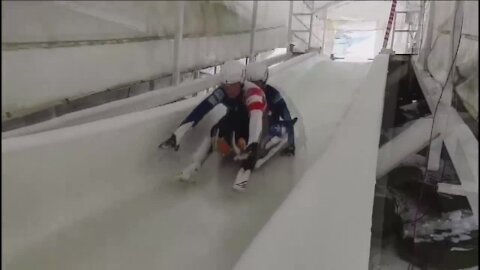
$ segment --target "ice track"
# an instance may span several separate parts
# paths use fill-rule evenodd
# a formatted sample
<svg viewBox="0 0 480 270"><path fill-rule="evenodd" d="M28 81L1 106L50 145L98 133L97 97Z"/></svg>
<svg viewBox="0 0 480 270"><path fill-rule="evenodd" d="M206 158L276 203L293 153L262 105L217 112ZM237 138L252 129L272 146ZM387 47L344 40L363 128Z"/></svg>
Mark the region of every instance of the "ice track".
<svg viewBox="0 0 480 270"><path fill-rule="evenodd" d="M155 108L65 128L2 140L2 223L3 248L2 266L9 270L24 269L170 269L195 270L232 269L252 241L304 175L322 157L357 96L373 63L333 62L318 55L275 73L269 81L283 92L294 116L300 117L296 126L297 156L274 158L253 174L247 191L240 194L230 189L239 165L220 160L215 154L195 176L197 183L192 185L175 182L174 177L189 161L190 155L215 120L224 112L222 108L213 110L196 129L185 137L179 152L160 150L156 146L166 138L179 122L203 96Z"/></svg>

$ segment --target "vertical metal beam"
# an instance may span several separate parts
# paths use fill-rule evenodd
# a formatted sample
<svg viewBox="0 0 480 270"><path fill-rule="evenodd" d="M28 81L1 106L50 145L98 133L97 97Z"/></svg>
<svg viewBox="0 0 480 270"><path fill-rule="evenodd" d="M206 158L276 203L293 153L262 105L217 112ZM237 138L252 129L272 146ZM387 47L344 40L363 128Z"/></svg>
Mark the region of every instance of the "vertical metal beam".
<svg viewBox="0 0 480 270"><path fill-rule="evenodd" d="M447 111L450 109L453 97L453 93L455 86L454 84L456 75L455 69L456 63L455 53L459 45L461 34L461 30L463 19L463 1L455 1L454 16L452 27L451 48L449 61L450 65L448 67L452 66L452 72L451 72L447 82L447 86L444 93L442 97L441 103L444 110ZM447 128L443 126L441 132ZM447 123L442 123L445 125Z"/></svg>
<svg viewBox="0 0 480 270"><path fill-rule="evenodd" d="M430 171L437 171L440 169L441 157L441 152L443 145L443 138L439 137L436 137L430 144L429 149L428 160L427 169Z"/></svg>
<svg viewBox="0 0 480 270"><path fill-rule="evenodd" d="M310 7L311 11L310 19L309 32L308 44L307 48L310 49L311 47L311 43L313 27L314 11L314 2L312 2L312 6Z"/></svg>
<svg viewBox="0 0 480 270"><path fill-rule="evenodd" d="M183 35L184 15L184 5L185 5L184 1L178 1L177 4L177 21L175 38L174 43L174 63L173 68L174 66L172 80L173 78L173 85L178 85L180 81L180 54Z"/></svg>
<svg viewBox="0 0 480 270"><path fill-rule="evenodd" d="M455 12L453 24L452 37L452 42L451 59L451 64L454 65L456 64L455 53L456 52L460 42L463 21L464 15L464 1L455 1ZM455 67L452 72L452 76L455 76ZM454 78L451 80L452 86L454 81Z"/></svg>
<svg viewBox="0 0 480 270"><path fill-rule="evenodd" d="M447 129L449 115L451 110L451 105L453 96L455 76L455 68L453 68L447 79L445 88L438 107L435 123L434 122L435 127L441 134L445 134ZM451 49L448 62L451 64L447 67L455 66L456 60L454 55L459 44L459 41L461 26L463 19L463 1L455 1L454 16L452 27L451 45ZM441 160L440 156L444 138L442 136L439 142L433 143L430 147L428 165L427 169L430 171L435 171L439 169Z"/></svg>
<svg viewBox="0 0 480 270"><path fill-rule="evenodd" d="M253 3L252 21L250 38L250 42L249 59L250 62L254 62L255 60L255 52L254 54L255 41L256 25L257 17L258 1L256 0Z"/></svg>
<svg viewBox="0 0 480 270"><path fill-rule="evenodd" d="M396 26L396 18L397 14L395 11L393 18L393 27L392 36L391 49L393 52L394 41Z"/></svg>
<svg viewBox="0 0 480 270"><path fill-rule="evenodd" d="M422 49L422 59L421 57L422 65L424 70L428 70L427 64L427 60L431 50L433 31L433 25L435 17L435 1L429 1L429 14L428 21L427 30L424 42L425 44Z"/></svg>
<svg viewBox="0 0 480 270"><path fill-rule="evenodd" d="M290 2L289 12L288 23L287 41L288 42L287 47L287 52L289 49L290 43L291 45L293 41L292 38L292 26L293 8L293 0L288 1Z"/></svg>
<svg viewBox="0 0 480 270"><path fill-rule="evenodd" d="M376 177L380 178L384 176L393 169L397 167L407 157L420 151L429 144L429 136L433 120L430 118L421 118L416 120L407 128L388 142L381 146L378 152L378 162L376 170ZM438 130L434 129L432 135L433 139L437 138L439 134Z"/></svg>
<svg viewBox="0 0 480 270"><path fill-rule="evenodd" d="M322 55L325 51L325 42L327 27L327 9L325 9L324 14L324 23L323 28L322 45L322 50L321 48Z"/></svg>
<svg viewBox="0 0 480 270"><path fill-rule="evenodd" d="M420 47L422 41L424 30L423 32L424 26L423 28L424 23L425 13L425 1L421 1L421 7L419 16L418 21L416 36L415 35L416 43L416 49L415 53L419 54L421 49L421 45Z"/></svg>
<svg viewBox="0 0 480 270"><path fill-rule="evenodd" d="M410 32L407 32L407 36L406 43L405 52L403 53L408 53L410 39L411 35L410 37ZM409 21L408 26L408 31L412 30L411 29L411 25Z"/></svg>

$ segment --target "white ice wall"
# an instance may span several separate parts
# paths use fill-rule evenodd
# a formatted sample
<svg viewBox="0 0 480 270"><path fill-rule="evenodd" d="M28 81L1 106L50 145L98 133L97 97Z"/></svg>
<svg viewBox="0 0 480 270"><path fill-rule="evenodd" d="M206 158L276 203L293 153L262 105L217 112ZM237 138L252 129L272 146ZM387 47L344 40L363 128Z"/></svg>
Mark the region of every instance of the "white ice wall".
<svg viewBox="0 0 480 270"><path fill-rule="evenodd" d="M88 216L148 190L158 183L159 179L165 179L178 172L167 172L167 168L176 167L171 164L179 161L173 156L163 160L159 154L157 146L173 130L192 107L206 97L201 95L194 98L154 108L133 102L130 106L123 106L123 116L117 111L117 117L84 123L73 126L20 137L2 140L2 166L9 168L1 174L6 180L2 182L4 190L22 190L22 196L9 192L3 193L2 210L8 220L2 227L5 238L1 240L9 247L2 255L10 258L16 253L35 243L47 235ZM196 136L204 135L225 109L221 105L208 114L182 145L182 152ZM310 59L314 62L321 60L314 53L291 59L272 68L272 76ZM144 166L156 168L154 173L144 170ZM133 168L140 165L142 173L135 172ZM101 165L94 157L107 162ZM163 170L157 165L167 163ZM300 75L290 73L290 79ZM120 176L131 175L120 180ZM120 157L118 161L111 158ZM40 159L46 163L40 164ZM202 88L202 83L197 83Z"/></svg>
<svg viewBox="0 0 480 270"><path fill-rule="evenodd" d="M30 269L24 265L33 265L38 269L60 269L67 264L72 270L96 264L91 269L107 269L98 265L115 265L114 269L128 269L130 265L121 265L132 257L145 259L140 268L151 269L150 265L164 265L170 262L192 264L199 261L209 265L226 260L213 251L224 250L223 245L231 247L232 239L250 229L252 223L258 224L258 220L249 220L224 205L238 205L240 213L258 213L258 209L277 207L277 201L271 201L280 194L279 178L287 179L304 172L303 165L298 171L288 167L293 164L288 158L285 166L273 167L252 176L252 192L238 197L230 192L231 184L224 175L210 181L214 188L206 193L202 187L207 182L200 182L189 190L183 190L182 186L168 183L187 161L189 154L199 142L198 137L206 132L217 111L212 112L186 139L178 154L158 151L157 146L199 100L202 96L184 101L66 128L2 140L2 166L7 169L2 172L3 185L2 210L6 222L2 224L3 242L8 248L2 251L5 264L15 269ZM298 151L293 163L309 165L304 163L304 158L316 159L324 150L352 99L353 94L368 70L369 63L350 63L328 62L323 58L315 56L299 63L297 57L288 61L289 68L281 69L282 63L272 68L272 83L282 91L293 114L299 116L297 146ZM198 221L196 215L187 215L194 210L206 215L213 226L200 225L207 234L194 230L195 241L181 233L182 229L167 228L165 224L186 224L199 228L192 220ZM145 192L150 192L155 199L148 208L156 215L155 223L151 224L151 216L145 213L145 205L135 207L135 201L142 202ZM117 205L122 218L120 224L106 217ZM164 222L164 212L188 223ZM167 269L216 269L198 267L163 267ZM138 224L152 225L146 234L139 229ZM95 237L95 232L106 240L98 246ZM264 190L253 187L265 179ZM146 247L143 239L151 239L152 235L156 236ZM227 256L237 256L244 248L235 251ZM231 216L239 217L240 222L231 222ZM195 247L203 247L198 258ZM91 251L88 245L94 246L100 254ZM175 242L174 249L165 238ZM245 205L241 200L256 202ZM189 252L184 258L174 257ZM85 239L77 240L82 235L88 235ZM84 223L92 222L99 226L88 225ZM218 229L225 238L218 237ZM162 192L157 189L166 189L171 192ZM188 212L177 213L180 208ZM142 243L139 250L135 243ZM219 266L217 269L232 269ZM305 131L309 134L305 142Z"/></svg>
<svg viewBox="0 0 480 270"><path fill-rule="evenodd" d="M24 135L69 126L76 125L97 120L137 111L146 110L155 107L173 102L187 96L189 96L209 88L215 87L218 83L219 75L217 74L212 76L181 83L177 86L166 87L147 92L127 99L123 99L78 111L70 113L42 122L2 133L2 138ZM269 66L289 59L292 55L284 54L261 61ZM311 56L311 54L304 54L274 67L271 71L272 73L281 69L293 62L301 61L307 57Z"/></svg>
<svg viewBox="0 0 480 270"><path fill-rule="evenodd" d="M286 199L243 254L234 269L238 270L257 269L274 269L281 270L300 269L304 270L325 269L353 270L368 269L370 245L371 219L374 193L376 165L388 63L388 55L378 55L370 67L367 76L359 85L353 101L341 119L340 123L323 154L305 174Z"/></svg>

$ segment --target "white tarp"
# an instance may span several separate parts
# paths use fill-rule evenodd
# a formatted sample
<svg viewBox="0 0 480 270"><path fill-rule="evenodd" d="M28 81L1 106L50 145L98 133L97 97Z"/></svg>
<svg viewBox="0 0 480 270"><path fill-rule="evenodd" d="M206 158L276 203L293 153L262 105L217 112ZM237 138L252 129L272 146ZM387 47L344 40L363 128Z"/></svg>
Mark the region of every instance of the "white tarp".
<svg viewBox="0 0 480 270"><path fill-rule="evenodd" d="M462 35L456 60L455 75L455 90L466 108L472 117L478 121L478 19L478 1L462 1L463 15ZM447 77L456 48L452 48L453 42L458 42L452 40L453 21L455 9L455 1L435 1L433 6L434 10L433 15L433 26L431 30L428 27L428 23L431 18L427 16L424 22L424 29L422 44L423 49L430 46L431 52L427 55L421 55L420 59L427 58L427 68L430 73L441 85L445 84ZM429 31L432 31L432 41L430 45L425 39ZM426 14L430 14L432 3L426 6Z"/></svg>
<svg viewBox="0 0 480 270"><path fill-rule="evenodd" d="M2 9L2 114L9 112L15 117L56 104L66 98L75 98L138 81L154 79L171 73L173 69L173 42L172 38L176 31L177 2L168 1L58 1L44 2L32 1L10 2L3 1ZM252 10L250 4L238 1L203 1L195 2L187 1L185 7L184 34L197 36L183 39L180 56L180 69L185 70L204 67L210 65L216 65L226 60L244 57L249 54L249 48ZM274 2L263 1L259 3L257 31L255 38L255 52L286 47L286 23L288 15L288 2ZM95 42L96 45L82 46L75 45L64 47L53 47L48 49L41 47L17 50L14 43L51 42L79 41L80 40ZM133 39L145 37L166 37L166 40L152 40L114 44L96 44L102 40L117 39Z"/></svg>

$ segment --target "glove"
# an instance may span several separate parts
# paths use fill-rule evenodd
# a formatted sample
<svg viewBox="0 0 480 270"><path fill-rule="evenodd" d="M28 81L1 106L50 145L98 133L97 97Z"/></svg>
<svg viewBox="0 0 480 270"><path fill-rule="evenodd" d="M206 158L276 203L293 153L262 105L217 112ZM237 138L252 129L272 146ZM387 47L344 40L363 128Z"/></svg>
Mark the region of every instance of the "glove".
<svg viewBox="0 0 480 270"><path fill-rule="evenodd" d="M165 141L158 146L160 148L166 149L168 148L172 148L176 151L178 151L179 147L178 143L177 145L177 140L175 134L172 134L170 138Z"/></svg>
<svg viewBox="0 0 480 270"><path fill-rule="evenodd" d="M234 158L235 161L243 161L248 159L252 156L256 155L256 154L258 147L258 143L250 143L252 144L248 145L244 151L236 156Z"/></svg>
<svg viewBox="0 0 480 270"><path fill-rule="evenodd" d="M288 156L295 156L295 146L296 145L292 144L290 145L281 151L281 155Z"/></svg>
<svg viewBox="0 0 480 270"><path fill-rule="evenodd" d="M252 156L251 155L256 153L258 149L258 143L251 143L250 146L249 144L245 150L245 152L248 156Z"/></svg>
<svg viewBox="0 0 480 270"><path fill-rule="evenodd" d="M257 160L258 144L259 143L253 143L246 147L245 153L247 156L242 165L242 168L245 170L252 170L254 167Z"/></svg>

